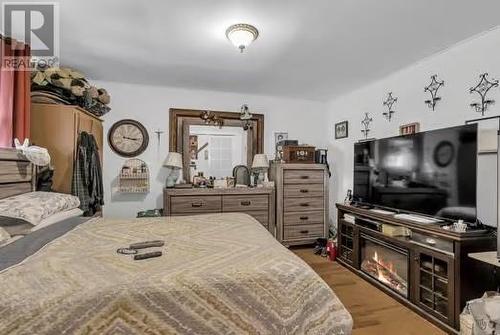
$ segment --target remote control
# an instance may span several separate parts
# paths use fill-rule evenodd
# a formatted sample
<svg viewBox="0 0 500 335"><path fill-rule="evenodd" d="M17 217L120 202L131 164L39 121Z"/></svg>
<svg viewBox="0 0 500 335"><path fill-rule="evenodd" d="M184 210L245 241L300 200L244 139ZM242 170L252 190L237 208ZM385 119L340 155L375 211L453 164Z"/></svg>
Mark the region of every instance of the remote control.
<svg viewBox="0 0 500 335"><path fill-rule="evenodd" d="M162 256L162 252L160 251L157 251L153 252L149 252L147 253L134 255L134 260L141 260L158 257Z"/></svg>
<svg viewBox="0 0 500 335"><path fill-rule="evenodd" d="M143 249L153 247L160 247L164 246L165 242L160 240L155 240L157 241L149 241L131 244L129 247L131 249Z"/></svg>

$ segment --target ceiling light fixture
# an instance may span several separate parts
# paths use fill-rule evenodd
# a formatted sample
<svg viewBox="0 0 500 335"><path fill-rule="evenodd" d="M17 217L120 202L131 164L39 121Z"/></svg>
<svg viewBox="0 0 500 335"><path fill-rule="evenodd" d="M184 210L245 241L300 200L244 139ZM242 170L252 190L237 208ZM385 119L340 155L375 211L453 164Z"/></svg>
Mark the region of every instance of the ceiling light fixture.
<svg viewBox="0 0 500 335"><path fill-rule="evenodd" d="M254 26L247 24L243 24L239 23L241 24L236 24L229 27L226 31L226 36L231 43L238 48L239 48L241 53L254 41L258 38L259 34L258 30Z"/></svg>

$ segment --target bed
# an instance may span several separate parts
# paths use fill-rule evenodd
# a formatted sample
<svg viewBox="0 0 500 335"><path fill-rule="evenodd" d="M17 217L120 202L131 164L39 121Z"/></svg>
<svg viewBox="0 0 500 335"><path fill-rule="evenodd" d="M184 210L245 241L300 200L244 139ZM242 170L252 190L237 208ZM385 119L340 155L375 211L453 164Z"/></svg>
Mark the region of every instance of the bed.
<svg viewBox="0 0 500 335"><path fill-rule="evenodd" d="M352 318L339 300L325 282L304 262L276 241L269 232L254 219L246 214L227 213L184 217L113 220L96 218L78 225L21 262L0 271L0 334L203 334L351 334ZM116 250L136 242L163 239L166 245L155 249L164 252L160 257L135 262L130 255L117 254Z"/></svg>

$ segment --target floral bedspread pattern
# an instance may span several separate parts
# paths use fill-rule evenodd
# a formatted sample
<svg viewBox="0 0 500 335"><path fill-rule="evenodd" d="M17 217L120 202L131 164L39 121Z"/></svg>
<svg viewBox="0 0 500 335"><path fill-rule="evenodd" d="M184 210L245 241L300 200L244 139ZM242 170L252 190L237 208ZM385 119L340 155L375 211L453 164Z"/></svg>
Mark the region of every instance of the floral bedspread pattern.
<svg viewBox="0 0 500 335"><path fill-rule="evenodd" d="M303 261L278 243L255 219L243 214L230 213L187 217L114 220L93 219L53 242L24 262L0 273L0 311L0 334L192 334L209 335L232 334L323 335L330 334L343 335L351 333L353 319L326 283ZM129 255L117 254L116 249L136 242L159 239L165 240L162 257L135 262Z"/></svg>
<svg viewBox="0 0 500 335"><path fill-rule="evenodd" d="M0 215L13 218L22 219L34 225L36 225L44 219L54 214L79 207L80 203L78 198L72 195L49 192L31 192L0 200Z"/></svg>

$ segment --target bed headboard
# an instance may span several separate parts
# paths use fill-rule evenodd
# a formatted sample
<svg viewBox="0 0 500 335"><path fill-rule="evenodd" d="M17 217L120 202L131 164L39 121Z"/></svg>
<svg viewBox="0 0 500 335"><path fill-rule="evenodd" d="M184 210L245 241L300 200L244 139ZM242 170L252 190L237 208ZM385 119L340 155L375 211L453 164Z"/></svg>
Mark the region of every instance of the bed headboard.
<svg viewBox="0 0 500 335"><path fill-rule="evenodd" d="M35 175L33 166L22 153L14 149L6 148L0 148L0 199L6 198L12 196L25 193L30 192L35 190Z"/></svg>

